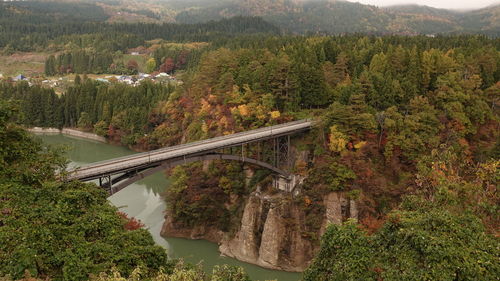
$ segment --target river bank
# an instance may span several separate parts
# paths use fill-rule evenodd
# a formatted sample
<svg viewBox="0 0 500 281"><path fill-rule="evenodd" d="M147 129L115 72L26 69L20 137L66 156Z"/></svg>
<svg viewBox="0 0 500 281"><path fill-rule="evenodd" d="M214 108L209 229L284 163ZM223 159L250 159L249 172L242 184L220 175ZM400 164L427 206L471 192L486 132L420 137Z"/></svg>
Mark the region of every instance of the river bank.
<svg viewBox="0 0 500 281"><path fill-rule="evenodd" d="M61 134L80 138L92 140L104 143L108 143L107 142L106 138L103 137L93 133L84 132L76 129L68 128L59 129L57 128L48 128L34 127L32 128L27 128L27 131L37 134Z"/></svg>

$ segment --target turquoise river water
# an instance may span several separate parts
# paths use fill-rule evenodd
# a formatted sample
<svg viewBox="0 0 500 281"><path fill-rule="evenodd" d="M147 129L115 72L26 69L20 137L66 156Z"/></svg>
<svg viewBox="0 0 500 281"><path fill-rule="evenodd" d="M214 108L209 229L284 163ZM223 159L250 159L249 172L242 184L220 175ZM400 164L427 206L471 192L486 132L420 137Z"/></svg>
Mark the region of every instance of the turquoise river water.
<svg viewBox="0 0 500 281"><path fill-rule="evenodd" d="M210 272L214 265L223 264L242 266L250 276L252 280L264 280L295 281L300 279L301 274L265 269L258 266L242 262L232 258L222 257L218 251L218 245L204 240L193 240L160 236L160 232L164 219L164 212L166 204L161 195L168 187L169 183L164 174L160 172L131 185L110 197L109 201L122 211L142 221L149 230L157 244L167 249L170 258L181 258L190 263L195 264L202 262L206 271ZM44 143L52 145L64 145L69 146L67 156L71 162L69 166L80 166L90 163L127 155L135 153L124 147L101 143L89 140L55 134L53 135L38 135Z"/></svg>

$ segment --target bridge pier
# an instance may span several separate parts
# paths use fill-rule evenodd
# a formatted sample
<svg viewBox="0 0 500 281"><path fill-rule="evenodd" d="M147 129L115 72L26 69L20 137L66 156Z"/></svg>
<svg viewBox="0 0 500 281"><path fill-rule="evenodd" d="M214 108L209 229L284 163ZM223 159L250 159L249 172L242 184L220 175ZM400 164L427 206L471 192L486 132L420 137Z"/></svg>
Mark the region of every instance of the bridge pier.
<svg viewBox="0 0 500 281"><path fill-rule="evenodd" d="M302 183L303 179L301 176L295 175L291 175L288 177L284 177L280 175L275 175L273 178L273 187L279 190L292 193L295 189L295 187L301 183Z"/></svg>

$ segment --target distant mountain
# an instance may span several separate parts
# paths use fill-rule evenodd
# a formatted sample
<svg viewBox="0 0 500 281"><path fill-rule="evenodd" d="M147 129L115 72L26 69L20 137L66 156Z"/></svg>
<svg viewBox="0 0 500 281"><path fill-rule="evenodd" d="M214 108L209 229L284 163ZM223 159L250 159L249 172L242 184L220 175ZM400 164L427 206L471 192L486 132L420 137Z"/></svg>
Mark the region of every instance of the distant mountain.
<svg viewBox="0 0 500 281"><path fill-rule="evenodd" d="M474 33L478 32L493 35L499 36L500 28L500 5L492 6L483 9L465 12L461 12L416 5L406 5L402 6L394 6L385 8L385 11L392 14L394 19L389 31L396 32L412 31L420 33L452 33L461 32Z"/></svg>
<svg viewBox="0 0 500 281"><path fill-rule="evenodd" d="M341 1L308 1L302 2L291 0L222 0L208 7L194 6L179 11L175 19L177 22L190 23L217 19L221 17L229 17L237 15L259 16L289 32L294 33L339 33L362 32L387 32L386 27L390 19L383 11L375 7L361 4ZM166 3L174 3L178 0L173 0Z"/></svg>
<svg viewBox="0 0 500 281"><path fill-rule="evenodd" d="M294 34L341 34L345 33L400 34L412 35L418 34L459 33L481 33L500 38L500 5L492 6L478 10L463 12L434 8L426 6L410 5L396 6L381 8L374 6L338 0L35 0L22 5L44 9L42 3L77 3L81 9L71 13L77 16L88 10L92 9L96 10L88 16L100 19L105 17L108 22L155 22L200 23L238 16L257 16L278 27L283 31ZM59 5L59 7L69 12L69 5Z"/></svg>
<svg viewBox="0 0 500 281"><path fill-rule="evenodd" d="M479 30L485 33L499 37L500 35L500 5L496 5L482 9L465 13L459 16L459 21L461 25L465 31L473 32Z"/></svg>
<svg viewBox="0 0 500 281"><path fill-rule="evenodd" d="M344 1L326 0L218 0L214 1L200 0L168 0L163 3L175 12L175 21L185 23L201 22L239 15L259 16L289 32L296 33L328 33L333 34L359 32L369 33L420 34L451 33L465 32L469 33L483 33L500 36L500 5L469 12L459 12L423 6L411 5L383 8Z"/></svg>

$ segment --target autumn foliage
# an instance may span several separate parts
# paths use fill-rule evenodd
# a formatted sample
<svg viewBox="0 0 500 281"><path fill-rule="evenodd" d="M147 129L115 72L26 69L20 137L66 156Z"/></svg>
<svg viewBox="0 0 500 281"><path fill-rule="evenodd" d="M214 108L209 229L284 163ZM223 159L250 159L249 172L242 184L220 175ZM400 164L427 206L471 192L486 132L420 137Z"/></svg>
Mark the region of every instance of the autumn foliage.
<svg viewBox="0 0 500 281"><path fill-rule="evenodd" d="M129 217L126 213L120 211L116 213L122 218L124 222L124 226L123 226L125 230L135 230L141 228L145 226L141 221L133 217Z"/></svg>

